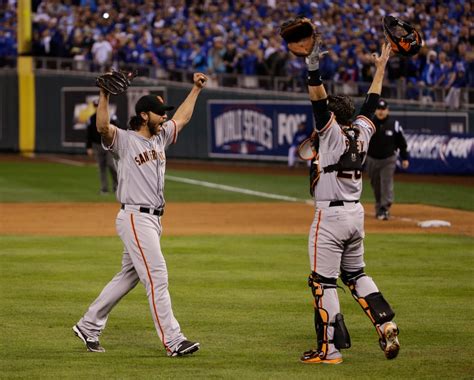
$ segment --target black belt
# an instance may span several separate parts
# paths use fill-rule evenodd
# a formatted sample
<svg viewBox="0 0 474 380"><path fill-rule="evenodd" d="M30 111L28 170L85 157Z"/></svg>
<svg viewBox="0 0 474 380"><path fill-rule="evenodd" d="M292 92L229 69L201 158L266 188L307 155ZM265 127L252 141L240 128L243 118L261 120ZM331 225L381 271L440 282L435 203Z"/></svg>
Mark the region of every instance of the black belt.
<svg viewBox="0 0 474 380"><path fill-rule="evenodd" d="M344 206L344 202L351 203L359 203L359 200L351 201L345 201L340 200L336 201L332 201L329 203L329 207L331 207Z"/></svg>
<svg viewBox="0 0 474 380"><path fill-rule="evenodd" d="M164 209L153 209L144 207L140 207L139 210L140 212L145 213L152 214L156 216L162 216L164 213ZM126 205L122 204L121 207L122 210L124 210ZM150 211L153 210L153 212Z"/></svg>

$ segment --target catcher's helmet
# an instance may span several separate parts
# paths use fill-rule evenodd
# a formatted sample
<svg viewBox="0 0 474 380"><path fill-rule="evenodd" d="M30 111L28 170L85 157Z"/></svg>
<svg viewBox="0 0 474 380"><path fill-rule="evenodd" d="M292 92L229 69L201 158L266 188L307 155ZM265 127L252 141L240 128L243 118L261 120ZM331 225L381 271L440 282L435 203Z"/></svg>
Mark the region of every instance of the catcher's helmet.
<svg viewBox="0 0 474 380"><path fill-rule="evenodd" d="M422 45L422 39L419 33L409 24L393 16L389 15L383 18L383 27L385 36L387 40L391 45L393 51L404 56L412 56L418 53Z"/></svg>

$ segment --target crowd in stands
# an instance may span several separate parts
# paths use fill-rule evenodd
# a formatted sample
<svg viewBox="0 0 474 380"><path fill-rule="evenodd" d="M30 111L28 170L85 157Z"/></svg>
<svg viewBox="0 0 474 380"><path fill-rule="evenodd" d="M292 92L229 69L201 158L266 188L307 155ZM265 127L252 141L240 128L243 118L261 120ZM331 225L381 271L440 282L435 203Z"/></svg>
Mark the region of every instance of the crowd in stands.
<svg viewBox="0 0 474 380"><path fill-rule="evenodd" d="M340 91L355 95L366 90L360 83L372 81L371 53L379 51L384 39L381 20L384 15L391 14L411 23L420 30L425 42L420 53L410 59L395 55L389 62L387 83L403 87L403 96L414 99L445 100L454 108L459 107L459 90L474 85L474 28L471 2L467 0L448 1L436 0L360 0L356 2L348 0L167 0L33 0L33 55L72 58L76 61L92 61L99 72L108 67L126 64L152 65L168 73L181 70L205 72L212 77L219 74L235 74L297 77L304 85L305 69L304 61L289 54L278 33L281 22L297 15L305 15L314 21L322 37L323 47L331 52L321 61L321 71L324 77L341 84ZM10 0L0 6L0 56L16 55L16 21L15 0Z"/></svg>

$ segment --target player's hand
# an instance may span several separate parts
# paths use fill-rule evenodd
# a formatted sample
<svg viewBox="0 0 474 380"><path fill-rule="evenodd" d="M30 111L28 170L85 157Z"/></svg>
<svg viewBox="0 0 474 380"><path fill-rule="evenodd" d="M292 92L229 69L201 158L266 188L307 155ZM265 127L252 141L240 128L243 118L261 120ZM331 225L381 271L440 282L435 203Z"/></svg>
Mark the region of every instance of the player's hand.
<svg viewBox="0 0 474 380"><path fill-rule="evenodd" d="M373 53L372 55L376 68L379 69L379 68L384 69L387 63L390 56L391 50L391 46L389 43L385 43L382 47L382 50L380 55Z"/></svg>
<svg viewBox="0 0 474 380"><path fill-rule="evenodd" d="M402 163L402 167L403 169L407 169L409 166L409 161L407 160L403 160Z"/></svg>
<svg viewBox="0 0 474 380"><path fill-rule="evenodd" d="M204 87L208 79L207 76L202 73L194 73L193 78L194 85L201 89Z"/></svg>

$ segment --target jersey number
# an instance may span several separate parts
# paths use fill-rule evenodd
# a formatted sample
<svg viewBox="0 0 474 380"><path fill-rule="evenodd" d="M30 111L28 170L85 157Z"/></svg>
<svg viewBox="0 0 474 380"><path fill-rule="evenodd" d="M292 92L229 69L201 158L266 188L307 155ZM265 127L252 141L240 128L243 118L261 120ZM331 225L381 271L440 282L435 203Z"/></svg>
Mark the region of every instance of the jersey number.
<svg viewBox="0 0 474 380"><path fill-rule="evenodd" d="M353 179L357 180L361 178L362 176L362 172L358 170L353 171L349 171L345 172L340 170L339 172L338 170L337 177L340 178Z"/></svg>

